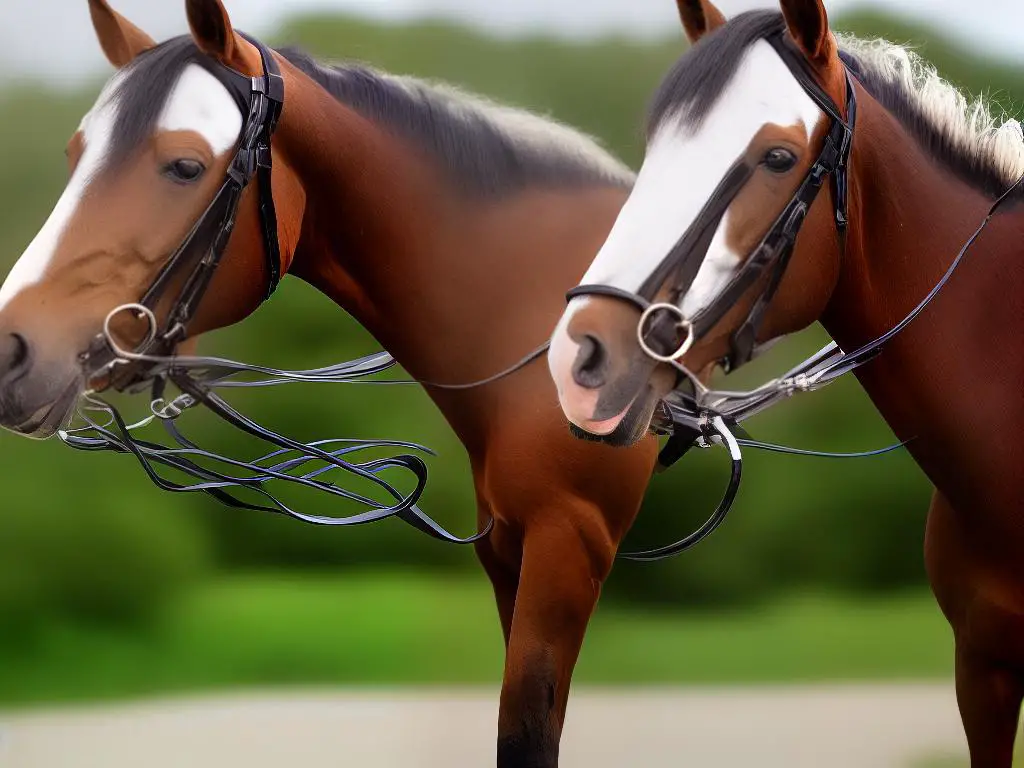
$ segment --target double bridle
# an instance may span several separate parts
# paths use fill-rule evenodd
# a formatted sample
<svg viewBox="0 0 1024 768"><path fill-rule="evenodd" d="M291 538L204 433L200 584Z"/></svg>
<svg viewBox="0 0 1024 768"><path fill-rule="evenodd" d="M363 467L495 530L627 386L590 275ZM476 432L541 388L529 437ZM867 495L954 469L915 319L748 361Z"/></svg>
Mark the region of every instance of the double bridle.
<svg viewBox="0 0 1024 768"><path fill-rule="evenodd" d="M817 81L802 56L781 32L766 38L790 68L808 95L832 121L820 152L796 192L739 271L713 302L692 317L685 317L679 304L692 286L726 211L757 169L757 164L743 155L731 166L692 224L635 293L608 285L585 284L568 291L567 298L595 295L612 297L635 305L642 314L636 330L639 344L645 353L659 362L671 363L684 355L696 341L704 337L768 270L770 276L744 321L731 336L730 351L720 364L728 372L742 366L754 356L757 335L767 309L786 272L799 231L826 178L831 177L836 225L842 241L847 227L848 167L856 118L856 96L850 74L846 71L846 119ZM653 327L668 318L676 345L669 351L654 349L649 341ZM656 301L667 290L667 298Z"/></svg>
<svg viewBox="0 0 1024 768"><path fill-rule="evenodd" d="M1024 173L994 202L985 218L963 246L939 282L907 316L887 332L847 354L834 341L780 377L748 392L710 390L678 360L726 314L769 269L768 281L745 319L731 336L729 353L719 364L728 373L749 361L757 352L756 338L766 311L784 275L801 226L826 177L831 176L835 221L843 250L847 225L848 173L857 109L852 73L844 63L846 90L846 119L818 83L803 56L781 31L767 38L804 89L832 121L821 152L787 206L738 273L712 303L692 317L685 317L679 303L693 283L726 210L755 170L743 157L732 166L693 224L636 293L605 285L582 285L569 291L566 298L599 294L631 303L642 312L636 331L641 349L654 360L673 366L680 375L680 386L666 398L651 427L656 433L669 436L658 459L661 470L670 467L694 446L724 445L729 451L733 469L726 494L708 521L688 537L665 547L619 555L629 560L652 561L678 554L701 542L721 525L731 508L742 477L742 446L799 454L841 458L876 455L904 446L905 442L881 450L855 454L830 454L792 449L748 440L739 423L796 393L818 390L875 358L890 340L903 331L938 295L1000 207L1024 181ZM656 327L667 317L677 346L669 352L653 348L649 340ZM668 300L655 302L655 296L668 285Z"/></svg>
<svg viewBox="0 0 1024 768"><path fill-rule="evenodd" d="M268 281L266 299L278 285L282 270L272 179L271 140L281 114L285 95L284 82L273 54L260 41L242 34L260 52L263 74L249 78L205 56L196 60L226 87L245 119L237 149L218 192L138 302L118 306L107 315L102 331L79 358L87 384L132 391L151 386L150 416L130 425L115 407L90 388L79 401L77 415L85 425L58 431L61 441L77 449L132 454L156 486L174 492L205 492L229 506L283 514L312 524L338 526L358 525L394 517L439 540L468 544L488 534L490 522L476 535L460 539L434 521L416 506L427 481L427 465L417 453L431 453L420 445L394 441L353 439L300 442L263 427L233 408L217 391L233 388L270 386L296 382L328 383L360 382L395 365L385 352L315 370L287 371L208 357L184 357L175 355L222 260L234 227L242 194L253 179L259 180L259 212ZM252 460L236 459L199 448L175 423L186 411L201 404L235 428L274 447L270 452ZM367 507L367 511L343 517L301 513L267 489L270 482L311 489ZM112 320L125 313L148 323L145 338L131 350L114 338ZM332 479L339 471L385 493L386 502L343 487ZM160 421L173 443L170 447L137 435L154 421ZM404 492L381 476L395 468L413 475L414 489ZM162 321L156 315L174 284L181 284ZM415 452L380 458L380 452L401 447ZM164 397L169 382L182 392L172 399ZM242 489L261 500L253 501L237 494ZM161 469L189 480L170 479ZM253 381L241 377L253 374L260 376Z"/></svg>

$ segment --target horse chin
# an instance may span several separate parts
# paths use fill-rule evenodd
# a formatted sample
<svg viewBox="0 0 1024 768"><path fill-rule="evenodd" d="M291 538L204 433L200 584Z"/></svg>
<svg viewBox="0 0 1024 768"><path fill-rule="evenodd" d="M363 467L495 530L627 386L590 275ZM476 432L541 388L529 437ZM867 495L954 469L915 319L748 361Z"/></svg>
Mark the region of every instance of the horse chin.
<svg viewBox="0 0 1024 768"><path fill-rule="evenodd" d="M582 440L601 443L616 447L628 447L634 445L645 437L650 429L655 410L661 398L651 387L648 387L632 401L611 432L600 435L591 433L570 422L570 430L573 435Z"/></svg>
<svg viewBox="0 0 1024 768"><path fill-rule="evenodd" d="M77 379L70 383L52 403L38 408L25 420L16 425L7 426L8 430L21 436L39 440L48 439L58 432L70 419L73 408L81 392L81 381Z"/></svg>

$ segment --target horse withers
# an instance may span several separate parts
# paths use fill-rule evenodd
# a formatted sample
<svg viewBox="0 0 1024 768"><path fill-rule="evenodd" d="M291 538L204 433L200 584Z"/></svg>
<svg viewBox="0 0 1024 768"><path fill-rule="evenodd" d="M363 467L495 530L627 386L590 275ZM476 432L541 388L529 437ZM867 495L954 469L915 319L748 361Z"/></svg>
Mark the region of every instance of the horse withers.
<svg viewBox="0 0 1024 768"><path fill-rule="evenodd" d="M610 229L633 183L633 174L589 139L562 125L443 87L354 65L324 66L299 51L267 52L280 78L266 87L282 106L268 157L256 158L254 168L273 168L271 176L254 173L239 197L234 225L214 272L180 332L168 328L169 351L207 331L241 321L260 305L279 272L310 282L355 316L417 380L443 383L476 381L504 368L547 339L561 311L564 292L577 281ZM247 114L226 80L245 85L268 74L258 46L235 31L220 0L186 1L191 35L158 44L101 0L88 3L101 47L117 71L69 141L70 180L50 216L0 289L0 425L24 435L47 437L63 426L82 390L118 383L117 377L97 377L95 344L111 311L143 301L185 239L206 244L219 233L198 226L232 174ZM427 389L465 446L473 469L480 521L494 518L494 529L475 548L493 586L507 650L498 723L499 766L555 766L573 668L591 615L620 543L639 507L657 452L653 439L625 451L572 439L544 364L537 362L502 380L470 389ZM150 312L120 312L110 330L127 345L166 323L193 265L170 276ZM197 247L193 263L209 254ZM275 216L267 216L268 192Z"/></svg>
<svg viewBox="0 0 1024 768"><path fill-rule="evenodd" d="M620 445L645 432L650 404L668 395L680 380L703 378L719 365L731 371L751 358L760 346L820 319L844 352L813 375L773 384L808 390L842 370L851 370L936 488L927 524L925 562L934 593L954 632L957 695L974 768L1009 768L1024 688L1024 472L1023 336L1024 330L1024 208L1024 142L1017 122L997 123L983 102L970 103L915 54L891 43L833 36L821 0L781 0L781 12L750 12L727 22L709 0L679 3L693 45L662 83L649 117L647 156L630 197L573 297L552 339L549 362L563 409L577 427ZM704 398L710 410L733 395Z"/></svg>

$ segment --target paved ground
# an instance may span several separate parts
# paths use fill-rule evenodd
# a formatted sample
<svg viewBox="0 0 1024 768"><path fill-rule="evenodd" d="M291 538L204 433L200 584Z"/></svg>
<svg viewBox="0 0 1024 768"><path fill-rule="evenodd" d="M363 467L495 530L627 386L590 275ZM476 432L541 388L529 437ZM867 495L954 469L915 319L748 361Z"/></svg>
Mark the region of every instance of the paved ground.
<svg viewBox="0 0 1024 768"><path fill-rule="evenodd" d="M5 768L333 768L455 768L492 765L496 693L476 690L430 693L382 692L294 695L271 694L0 715L0 767ZM564 741L562 765L568 768L668 767L697 766L704 768L910 768L920 757L965 752L951 684L926 685L801 688L580 691L574 694Z"/></svg>

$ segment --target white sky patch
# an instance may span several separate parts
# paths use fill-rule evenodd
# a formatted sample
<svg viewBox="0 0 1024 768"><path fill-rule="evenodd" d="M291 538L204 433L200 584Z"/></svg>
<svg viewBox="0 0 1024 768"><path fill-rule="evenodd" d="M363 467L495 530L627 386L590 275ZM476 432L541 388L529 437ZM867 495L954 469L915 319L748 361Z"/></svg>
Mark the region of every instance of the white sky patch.
<svg viewBox="0 0 1024 768"><path fill-rule="evenodd" d="M747 149L754 136L768 122L783 126L802 124L810 135L823 114L768 42L760 40L750 48L729 85L696 133L683 128L674 120L666 120L652 140L636 184L605 243L581 282L585 284L602 283L635 293L693 223L730 168ZM726 249L724 234L728 213L721 223L693 285L684 302L688 316L710 302L732 274L742 258Z"/></svg>
<svg viewBox="0 0 1024 768"><path fill-rule="evenodd" d="M227 4L235 27L260 35L268 34L290 16L311 11L352 14L386 22L397 22L426 17L442 17L504 36L543 32L573 38L585 38L609 34L662 39L680 35L678 14L672 0L638 3L621 0L519 0L513 3L490 3L479 0L234 0ZM53 84L81 85L103 72L107 66L91 28L86 0L3 0L3 22L0 27L0 78L41 77ZM1024 25L1024 4L1017 0L900 0L826 0L827 11L833 16L868 6L935 27L972 51L1024 61L1019 32ZM112 0L115 8L158 40L187 32L183 1ZM752 8L779 8L778 0L718 0L717 5L729 17Z"/></svg>

